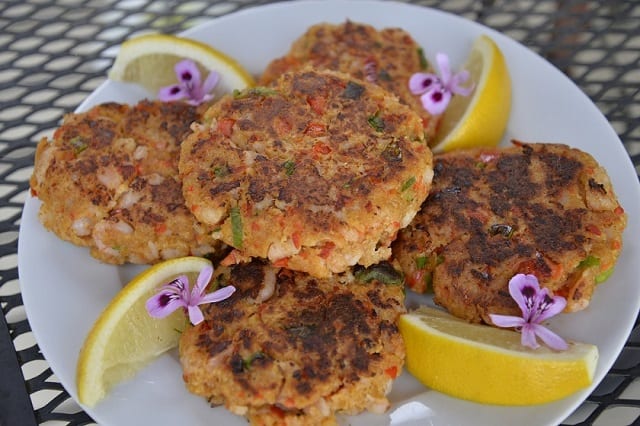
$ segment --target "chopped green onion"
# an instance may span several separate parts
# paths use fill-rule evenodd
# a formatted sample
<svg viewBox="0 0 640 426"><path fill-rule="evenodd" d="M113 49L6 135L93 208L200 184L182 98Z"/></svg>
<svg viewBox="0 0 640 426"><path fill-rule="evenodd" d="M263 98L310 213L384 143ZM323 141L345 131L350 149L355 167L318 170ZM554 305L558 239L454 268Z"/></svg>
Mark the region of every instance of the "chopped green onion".
<svg viewBox="0 0 640 426"><path fill-rule="evenodd" d="M427 256L420 256L415 259L416 268L419 269L425 269L425 268L427 264Z"/></svg>
<svg viewBox="0 0 640 426"><path fill-rule="evenodd" d="M598 266L600 263L600 259L594 256L590 255L583 260L579 263L578 267L581 268L585 268L594 266Z"/></svg>
<svg viewBox="0 0 640 426"><path fill-rule="evenodd" d="M271 88L265 87L259 86L261 87L257 87L246 89L241 90L237 89L234 89L233 94L234 99L244 99L254 95L259 96L265 97L275 95L279 93L277 90Z"/></svg>
<svg viewBox="0 0 640 426"><path fill-rule="evenodd" d="M595 284L599 284L607 280L612 274L614 270L613 266L608 269L595 276Z"/></svg>
<svg viewBox="0 0 640 426"><path fill-rule="evenodd" d="M417 51L417 53L419 57L420 65L421 69L425 70L428 66L428 62L425 55L424 51L422 48L418 48Z"/></svg>
<svg viewBox="0 0 640 426"><path fill-rule="evenodd" d="M401 192L403 192L410 188L415 184L416 180L415 176L412 176L404 182L401 187Z"/></svg>
<svg viewBox="0 0 640 426"><path fill-rule="evenodd" d="M88 148L88 146L81 137L74 137L74 138L69 141L69 142L73 149L75 155L79 155L82 152Z"/></svg>
<svg viewBox="0 0 640 426"><path fill-rule="evenodd" d="M387 285L401 285L405 282L402 276L389 262L382 262L368 267L356 266L354 269L354 275L357 280L368 283L375 279Z"/></svg>
<svg viewBox="0 0 640 426"><path fill-rule="evenodd" d="M257 360L262 360L266 358L266 356L263 352L259 351L258 351L254 353L248 358L243 360L243 367L246 371L247 370L251 367L252 363Z"/></svg>
<svg viewBox="0 0 640 426"><path fill-rule="evenodd" d="M243 229L242 220L239 207L236 206L231 208L230 214L232 231L232 236L233 244L235 248L242 248L243 244Z"/></svg>
<svg viewBox="0 0 640 426"><path fill-rule="evenodd" d="M367 121L368 121L369 125L375 130L379 132L383 131L385 127L385 123L383 119L377 113L374 115L369 117Z"/></svg>

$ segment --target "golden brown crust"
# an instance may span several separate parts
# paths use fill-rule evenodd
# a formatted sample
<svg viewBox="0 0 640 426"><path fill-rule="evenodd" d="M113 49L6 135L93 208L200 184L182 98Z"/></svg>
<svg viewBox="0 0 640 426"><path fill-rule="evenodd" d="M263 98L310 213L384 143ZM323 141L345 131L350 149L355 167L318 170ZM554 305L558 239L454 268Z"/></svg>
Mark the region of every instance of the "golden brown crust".
<svg viewBox="0 0 640 426"><path fill-rule="evenodd" d="M399 228L407 225L428 193L432 175L430 151L424 141L419 117L377 86L352 79L341 73L308 70L284 75L274 87L248 90L239 95L224 97L205 114L210 124L196 128L183 144L180 165L186 203L198 219L219 231L220 238L247 256L267 258L283 266L321 276L342 272L354 264L369 265L390 257L389 246Z"/></svg>
<svg viewBox="0 0 640 426"><path fill-rule="evenodd" d="M357 413L363 410L385 410L388 405L386 394L393 379L400 374L404 358L404 346L396 324L397 317L404 312L402 285L384 284L379 281L361 282L350 276L341 276L330 279L317 279L304 274L274 267L255 260L250 263L217 268L214 281L223 285L231 283L238 289L229 300L205 307L205 322L184 331L180 344L180 354L185 381L189 390L216 403L222 403L234 413L248 415L253 424L333 424L335 412ZM272 292L266 291L268 283L273 286Z"/></svg>
<svg viewBox="0 0 640 426"><path fill-rule="evenodd" d="M515 147L504 149L482 149L454 152L436 157L432 192L410 226L401 232L393 247L394 255L402 265L409 287L423 292L428 281L432 281L435 301L456 315L471 321L489 321L488 313L518 314L519 310L509 294L507 287L509 279L517 273L531 273L537 276L542 286L568 299L567 311L581 310L588 305L598 277L613 268L622 246L622 234L627 218L617 200L607 174L590 155L564 145L548 144L525 144L517 142Z"/></svg>
<svg viewBox="0 0 640 426"><path fill-rule="evenodd" d="M422 118L427 142L431 141L437 129L439 117L432 116L423 108L418 96L411 94L408 85L409 78L416 72L432 72L421 48L408 32L400 28L385 28L378 30L371 25L347 21L341 24L324 23L311 26L305 33L292 43L290 50L286 55L271 62L261 76L259 83L265 85L274 83L282 74L309 66L315 69L328 69L343 72L361 80L367 80L375 83L397 96L401 102L413 108Z"/></svg>
<svg viewBox="0 0 640 426"><path fill-rule="evenodd" d="M31 185L32 192L42 201L39 217L43 224L61 238L78 245L89 247L93 256L107 263L153 263L163 259L191 254L201 255L218 250L221 243L206 234L184 204L177 166L180 142L190 132L190 124L201 117L201 111L186 104L143 101L134 106L112 103L99 105L84 113L68 114L51 139L43 139L38 145Z"/></svg>

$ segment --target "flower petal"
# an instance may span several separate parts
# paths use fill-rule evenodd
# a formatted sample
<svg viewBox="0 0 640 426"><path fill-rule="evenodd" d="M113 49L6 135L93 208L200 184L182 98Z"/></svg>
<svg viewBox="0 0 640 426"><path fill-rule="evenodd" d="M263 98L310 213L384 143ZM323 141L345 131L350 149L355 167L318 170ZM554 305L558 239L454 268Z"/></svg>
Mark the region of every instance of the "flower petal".
<svg viewBox="0 0 640 426"><path fill-rule="evenodd" d="M450 83L451 77L452 77L451 72L450 66L449 59L447 55L443 53L436 53L436 62L438 66L440 73L441 81L446 88Z"/></svg>
<svg viewBox="0 0 640 426"><path fill-rule="evenodd" d="M440 79L437 75L429 73L415 73L410 77L409 84L409 88L412 93L416 95L421 95L432 89L435 85L440 83Z"/></svg>
<svg viewBox="0 0 640 426"><path fill-rule="evenodd" d="M559 351L568 349L568 345L565 340L558 335L547 328L539 324L533 324L532 327L534 332L546 345L555 350Z"/></svg>
<svg viewBox="0 0 640 426"><path fill-rule="evenodd" d="M489 314L490 317L493 324L499 327L508 327L506 328L515 327L520 327L524 326L525 322L521 317L493 314Z"/></svg>
<svg viewBox="0 0 640 426"><path fill-rule="evenodd" d="M211 279L213 272L213 267L209 266L205 266L200 272L197 279L196 284L193 288L191 292L191 296L189 304L194 306L198 304L201 299L204 292Z"/></svg>
<svg viewBox="0 0 640 426"><path fill-rule="evenodd" d="M535 308L534 314L532 318L532 322L539 323L554 316L563 311L567 303L565 298L560 296L550 296L548 289L544 288L539 293Z"/></svg>
<svg viewBox="0 0 640 426"><path fill-rule="evenodd" d="M231 285L219 289L211 293L209 293L203 296L197 304L212 303L218 302L228 298L236 291L235 287Z"/></svg>
<svg viewBox="0 0 640 426"><path fill-rule="evenodd" d="M164 318L180 307L185 307L186 303L174 292L162 291L147 300L145 304L145 307L149 315L155 318Z"/></svg>
<svg viewBox="0 0 640 426"><path fill-rule="evenodd" d="M474 84L472 84L468 87L461 86L468 80L470 75L468 71L464 70L453 76L449 85L449 89L455 94L463 96L469 96L472 92L474 88Z"/></svg>
<svg viewBox="0 0 640 426"><path fill-rule="evenodd" d="M439 87L437 87L429 91L421 96L421 101L424 108L432 115L440 115L445 111L452 96L450 92Z"/></svg>
<svg viewBox="0 0 640 426"><path fill-rule="evenodd" d="M174 70L179 81L183 84L190 89L193 87L199 87L201 84L201 75L199 69L195 63L196 62L186 59L179 62L174 66Z"/></svg>
<svg viewBox="0 0 640 426"><path fill-rule="evenodd" d="M179 100L189 96L186 90L180 85L173 85L169 86L163 87L158 91L158 99L164 102L170 102Z"/></svg>
<svg viewBox="0 0 640 426"><path fill-rule="evenodd" d="M522 327L521 334L521 343L522 345L533 349L537 349L540 345L537 343L535 329L531 324L526 324Z"/></svg>
<svg viewBox="0 0 640 426"><path fill-rule="evenodd" d="M204 319L202 312L198 306L194 306L190 305L189 307L188 305L188 314L190 322L194 325L201 323Z"/></svg>
<svg viewBox="0 0 640 426"><path fill-rule="evenodd" d="M220 74L216 71L212 70L204 82L202 86L202 91L204 95L209 94L215 87L218 83L220 79Z"/></svg>
<svg viewBox="0 0 640 426"><path fill-rule="evenodd" d="M523 314L523 317L527 322L531 316L533 307L535 303L536 297L540 289L538 281L534 275L526 274L516 274L509 282L509 291L511 296L517 303Z"/></svg>

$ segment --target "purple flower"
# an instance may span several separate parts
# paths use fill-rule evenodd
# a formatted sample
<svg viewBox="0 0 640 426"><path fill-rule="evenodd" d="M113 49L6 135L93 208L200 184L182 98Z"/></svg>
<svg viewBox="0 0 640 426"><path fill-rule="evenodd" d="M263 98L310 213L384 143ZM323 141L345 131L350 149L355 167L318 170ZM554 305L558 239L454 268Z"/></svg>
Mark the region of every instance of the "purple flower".
<svg viewBox="0 0 640 426"><path fill-rule="evenodd" d="M535 336L540 338L546 345L555 350L566 350L569 345L559 336L540 324L540 323L561 312L566 306L565 298L558 296L550 296L548 289L540 287L537 278L533 275L517 274L509 281L509 292L522 311L522 317L490 314L490 318L497 327L514 327L522 332L521 341L522 345L535 349L539 346Z"/></svg>
<svg viewBox="0 0 640 426"><path fill-rule="evenodd" d="M163 286L158 293L147 300L146 304L146 308L149 315L155 318L164 318L180 307L187 310L189 318L192 324L196 325L203 321L204 317L199 307L201 304L218 302L229 298L235 291L235 286L227 286L208 294L203 294L213 274L213 268L209 266L201 270L196 283L190 293L188 277L184 275L178 277L169 283Z"/></svg>
<svg viewBox="0 0 640 426"><path fill-rule="evenodd" d="M409 88L412 93L416 95L421 95L421 101L424 108L432 115L438 115L443 113L446 109L454 93L464 96L470 95L473 90L473 85L466 87L461 87L469 78L469 72L465 70L455 74L451 72L448 55L441 53L437 53L436 60L440 72L440 76L430 73L416 73L412 75L409 81Z"/></svg>
<svg viewBox="0 0 640 426"><path fill-rule="evenodd" d="M176 64L174 68L179 83L174 85L164 87L159 90L158 97L161 101L168 102L187 98L187 103L195 106L213 99L211 92L218 83L220 76L218 72L212 71L208 76L206 80L202 83L199 69L193 61L189 60L183 60Z"/></svg>

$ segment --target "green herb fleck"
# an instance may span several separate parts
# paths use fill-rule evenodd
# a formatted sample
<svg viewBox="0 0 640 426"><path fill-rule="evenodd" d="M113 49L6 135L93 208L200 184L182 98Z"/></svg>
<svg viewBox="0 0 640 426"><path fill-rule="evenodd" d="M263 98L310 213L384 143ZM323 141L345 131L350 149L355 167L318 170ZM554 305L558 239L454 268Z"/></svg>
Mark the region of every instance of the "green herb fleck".
<svg viewBox="0 0 640 426"><path fill-rule="evenodd" d="M403 158L402 153L397 140L394 140L388 144L384 149L381 154L383 158L389 162L401 162Z"/></svg>
<svg viewBox="0 0 640 426"><path fill-rule="evenodd" d="M243 227L242 220L239 207L231 207L230 213L232 232L233 247L241 249L243 245Z"/></svg>
<svg viewBox="0 0 640 426"><path fill-rule="evenodd" d="M291 337L304 338L314 333L314 327L307 325L302 325L298 326L287 327L286 331Z"/></svg>
<svg viewBox="0 0 640 426"><path fill-rule="evenodd" d="M429 65L427 60L423 49L418 47L417 52L419 58L420 66L422 70L426 70L428 66Z"/></svg>
<svg viewBox="0 0 640 426"><path fill-rule="evenodd" d="M378 79L382 81L391 81L391 77L389 73L385 70L380 70L378 74Z"/></svg>
<svg viewBox="0 0 640 426"><path fill-rule="evenodd" d="M221 275L216 276L209 286L209 290L212 291L225 286L228 285L228 278L223 274L219 274Z"/></svg>
<svg viewBox="0 0 640 426"><path fill-rule="evenodd" d="M432 287L433 277L433 273L434 272L430 271L426 273L425 272L423 279L423 280L425 284L425 292L431 289Z"/></svg>
<svg viewBox="0 0 640 426"><path fill-rule="evenodd" d="M88 148L88 146L86 142L80 137L75 137L69 141L70 144L74 151L74 155L78 155L82 152Z"/></svg>
<svg viewBox="0 0 640 426"><path fill-rule="evenodd" d="M413 186L415 184L416 180L415 176L412 176L404 182L401 187L401 192L403 192L407 190Z"/></svg>
<svg viewBox="0 0 640 426"><path fill-rule="evenodd" d="M607 280L612 274L614 270L613 266L606 270L597 275L596 274L595 280L596 284L599 284Z"/></svg>
<svg viewBox="0 0 640 426"><path fill-rule="evenodd" d="M231 171L227 165L222 165L224 166L218 166L214 167L213 172L215 177L218 178L222 178L230 174L232 172Z"/></svg>
<svg viewBox="0 0 640 426"><path fill-rule="evenodd" d="M342 94L342 97L355 100L360 98L366 89L361 85L351 81L349 81L346 86Z"/></svg>
<svg viewBox="0 0 640 426"><path fill-rule="evenodd" d="M254 353L248 358L243 360L243 368L244 370L248 370L254 362L258 361L265 360L267 356L262 352L258 351Z"/></svg>
<svg viewBox="0 0 640 426"><path fill-rule="evenodd" d="M433 270L437 266L444 262L444 256L438 254L434 254L430 256L423 255L425 256L419 256L415 258L415 261L417 269L424 269Z"/></svg>
<svg viewBox="0 0 640 426"><path fill-rule="evenodd" d="M234 89L233 94L234 99L243 99L247 98L251 96L259 96L266 97L278 94L279 93L276 89L260 86L252 88L240 90L238 89Z"/></svg>
<svg viewBox="0 0 640 426"><path fill-rule="evenodd" d="M288 160L283 163L283 167L287 176L290 176L294 174L296 166L294 161L290 160Z"/></svg>
<svg viewBox="0 0 640 426"><path fill-rule="evenodd" d="M382 262L365 268L359 265L354 268L354 275L357 280L367 283L371 282L372 280L376 280L388 285L401 285L405 282L403 277L389 262Z"/></svg>
<svg viewBox="0 0 640 426"><path fill-rule="evenodd" d="M372 128L378 132L382 132L383 131L385 127L385 123L383 119L377 113L374 115L369 117L367 121L368 121L368 123Z"/></svg>
<svg viewBox="0 0 640 426"><path fill-rule="evenodd" d="M578 267L583 268L591 267L600 265L600 259L594 256L589 255L583 260L579 263Z"/></svg>

